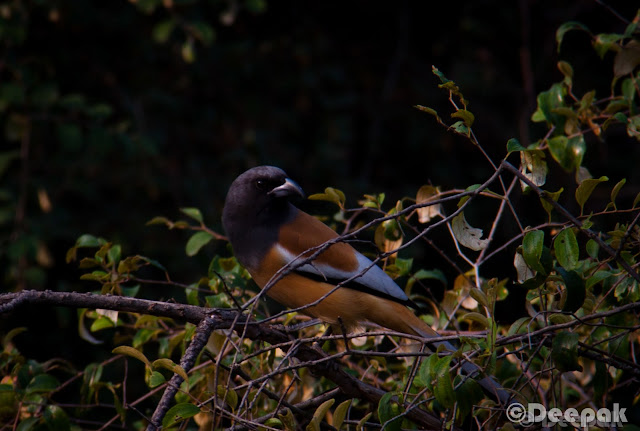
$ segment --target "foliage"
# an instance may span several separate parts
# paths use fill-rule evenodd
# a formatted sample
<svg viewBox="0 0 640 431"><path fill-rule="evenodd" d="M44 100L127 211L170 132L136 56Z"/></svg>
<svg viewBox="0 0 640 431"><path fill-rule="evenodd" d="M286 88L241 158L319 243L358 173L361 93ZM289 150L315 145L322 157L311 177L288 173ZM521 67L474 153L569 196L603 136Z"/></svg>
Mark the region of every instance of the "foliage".
<svg viewBox="0 0 640 431"><path fill-rule="evenodd" d="M162 422L163 429L220 429L235 425L252 429L321 429L328 424L337 429L383 427L390 430L425 427L416 411L431 412L449 428L455 425L491 429L506 422L493 402L485 398L474 381L459 374L454 360L466 356L513 391L519 400L560 407L607 406L616 401L633 407L639 395L628 381L637 381L640 371L636 359L640 276L637 271L640 240L640 196L621 199L626 188L635 187L613 171L594 179L584 162L591 146L607 146L607 133L621 127L630 139L640 142L638 16L619 34L592 34L584 25L573 22L561 26L556 34L559 49L570 31L587 32L600 58L612 51L610 94L598 99L594 90L575 95L580 76L566 60L557 65L564 79L540 94L531 120L544 126L543 137L526 146L510 138L499 162L493 160L473 131L479 122L460 86L435 67L433 71L453 110L446 116L441 109L417 106L463 142L492 173L484 182L461 189L423 184L413 195L389 203L385 194L365 194L355 209L347 206L347 194L331 186L309 199L328 202L334 212L327 220L337 231L371 239L375 247L364 247L421 307L421 317L445 334L459 334L461 349L452 356L426 353L408 337L374 330L355 334L326 336L323 324L296 328L290 342L278 345L246 336L248 325L214 331L194 367L184 367L181 362L198 333L197 326L172 318L120 310L78 309L78 335L92 344L109 343L111 355L77 370L73 364L55 359L40 361L23 357L13 342L23 331L17 327L2 337L0 415L2 422L23 430L121 426L140 430L175 376L183 380ZM238 309L238 319L246 313L275 326L308 320L300 313L278 310L260 300L247 272L228 253L217 254L191 284L175 281L166 267L154 258L124 254L121 244L84 234L67 253L67 262L77 262L85 280L102 295L136 297L148 287L163 286L176 293L174 302L219 309ZM12 82L2 87L7 138L25 142L36 132L32 117L19 112L50 111L74 121L55 123L56 136L70 149L86 136L129 145L127 127L113 120L108 106L72 95L62 97L54 86L21 86ZM332 382L310 374L317 362L296 360L295 346L314 345L326 353L321 362L332 361L371 387L383 389L377 403L333 388ZM195 62L195 43L212 44L216 32L199 21L189 22L176 15L155 24L152 37L161 44L178 37L182 59ZM147 223L187 232L185 255L198 256L213 242L226 239L207 225L200 209L182 208L187 221L158 216ZM12 268L25 270L24 258L46 267L40 240L20 229L23 240L13 240ZM526 297L524 316L506 326L497 320L497 308L519 294ZM409 256L421 246L442 256L450 268L435 268ZM153 13L163 2L139 1L135 6L143 13ZM17 276L24 287L42 277L37 270ZM560 187L546 190L549 179L568 171ZM263 10L263 2L246 1L245 7ZM482 223L478 208L491 214L489 223ZM8 152L0 169L19 155ZM143 390L131 394L131 385L144 382ZM19 44L25 35L15 32L13 43ZM432 286L445 287L440 299ZM50 97L30 97L37 89ZM495 261L501 269L497 274L491 269ZM449 238L435 244L433 236ZM46 207L46 191L39 205Z"/></svg>

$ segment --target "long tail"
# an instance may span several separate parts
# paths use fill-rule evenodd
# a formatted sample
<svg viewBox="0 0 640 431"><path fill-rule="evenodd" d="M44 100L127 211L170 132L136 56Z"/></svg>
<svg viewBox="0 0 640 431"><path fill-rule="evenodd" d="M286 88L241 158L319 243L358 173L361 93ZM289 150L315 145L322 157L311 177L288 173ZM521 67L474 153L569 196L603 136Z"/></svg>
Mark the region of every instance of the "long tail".
<svg viewBox="0 0 640 431"><path fill-rule="evenodd" d="M440 335L411 312L408 308L396 302L384 300L388 303L380 313L372 313L377 316L374 322L390 329L405 333L419 336L427 339L437 337ZM506 406L513 401L513 396L508 393L493 377L487 376L477 381L487 393L502 404ZM461 366L462 370L468 375L476 375L481 372L480 368L471 362L465 361ZM452 344L446 341L431 343L436 346L442 345L448 350L454 352L457 350ZM370 312L369 316L373 316Z"/></svg>

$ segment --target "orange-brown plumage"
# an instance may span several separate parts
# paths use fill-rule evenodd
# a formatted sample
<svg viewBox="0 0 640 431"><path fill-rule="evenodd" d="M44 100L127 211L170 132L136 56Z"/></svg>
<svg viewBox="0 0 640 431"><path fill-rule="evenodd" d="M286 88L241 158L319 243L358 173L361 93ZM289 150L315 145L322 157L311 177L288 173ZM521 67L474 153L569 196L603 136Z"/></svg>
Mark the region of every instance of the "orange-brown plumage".
<svg viewBox="0 0 640 431"><path fill-rule="evenodd" d="M293 206L289 201L294 195L303 196L302 190L278 168L263 166L249 170L237 178L229 189L223 213L223 224L239 261L244 265L261 288L267 288L266 294L287 307L301 309L305 313L333 325L342 325L351 330L367 321L399 332L430 338L438 334L405 306L411 302L402 289L382 270L348 244L341 242L334 243L317 255L318 247L337 238L337 234L323 223ZM509 396L491 377L484 377L478 382L503 402L508 402ZM473 363L465 362L461 367L468 373L475 373L479 370ZM449 349L456 349L448 342L439 342ZM278 279L273 277L282 270Z"/></svg>

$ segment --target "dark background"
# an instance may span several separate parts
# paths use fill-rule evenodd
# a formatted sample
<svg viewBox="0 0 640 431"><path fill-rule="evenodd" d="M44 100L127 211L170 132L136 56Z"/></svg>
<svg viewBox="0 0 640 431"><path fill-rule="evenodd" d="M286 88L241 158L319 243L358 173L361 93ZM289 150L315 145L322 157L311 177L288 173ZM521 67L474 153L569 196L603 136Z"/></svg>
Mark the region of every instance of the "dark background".
<svg viewBox="0 0 640 431"><path fill-rule="evenodd" d="M626 26L609 8L630 21L637 12L631 1L469 1L447 2L407 1L390 2L214 1L109 1L62 1L55 2L15 1L3 9L1 71L5 101L0 115L4 128L1 154L9 161L1 179L0 262L4 291L26 288L91 291L98 285L80 281L76 263L65 264L64 254L80 234L89 233L122 244L124 254L141 254L163 262L175 280L190 283L205 274L209 259L217 253L229 254L225 244L208 245L196 259L183 254L188 233L144 224L157 214L179 219L179 207L200 207L210 228L220 231L220 217L227 186L241 171L261 163L281 166L311 195L331 185L345 191L349 208L365 193L387 193L386 209L402 196L414 196L420 185L432 183L445 189L462 188L485 180L493 171L471 144L446 131L430 116L413 108L417 103L435 108L447 122L452 108L431 69L433 65L460 86L476 119L473 130L486 151L497 161L504 157L506 140L515 136L525 145L542 137L545 130L528 121L536 106L535 95L563 78L555 64L562 58L574 66L577 96L596 88L598 97L607 97L612 74L610 53L603 61L592 51L587 33L569 32L558 55L554 32L564 21L581 21L595 33L623 32ZM76 324L75 311L33 308L0 320L3 327L28 326L30 336L18 339L25 354L48 359L53 354L70 358L87 348L85 341L62 340L52 332L43 341L41 325L73 329ZM594 176L609 175L613 184L625 176L629 184L640 184L633 162L638 159L637 143L615 127L603 142L590 138L585 161ZM158 24L172 17L180 23L164 44L153 40ZM202 22L216 34L209 43L183 30ZM182 292L145 288L139 296L183 299ZM565 183L568 175L552 167L548 190ZM192 36L195 61L184 61L182 48ZM499 277L512 276L511 262L495 262ZM515 308L500 315L505 321L517 317L522 307L514 293ZM232 3L239 7L229 26L220 21ZM44 209L38 193L48 196L52 208ZM632 199L638 187L629 187L621 199ZM428 261L426 268L445 267L441 262ZM28 126L20 129L20 118L29 118ZM22 97L15 97L15 87L22 88Z"/></svg>

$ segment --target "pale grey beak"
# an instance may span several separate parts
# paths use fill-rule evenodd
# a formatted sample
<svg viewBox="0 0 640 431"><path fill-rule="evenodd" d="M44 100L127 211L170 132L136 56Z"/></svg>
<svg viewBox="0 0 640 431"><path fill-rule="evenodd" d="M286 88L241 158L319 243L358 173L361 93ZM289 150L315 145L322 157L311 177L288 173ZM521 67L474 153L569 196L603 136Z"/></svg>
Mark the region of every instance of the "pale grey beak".
<svg viewBox="0 0 640 431"><path fill-rule="evenodd" d="M298 196L304 199L305 195L304 192L300 186L294 181L288 178L286 178L283 184L271 190L268 194L275 197L285 197Z"/></svg>

